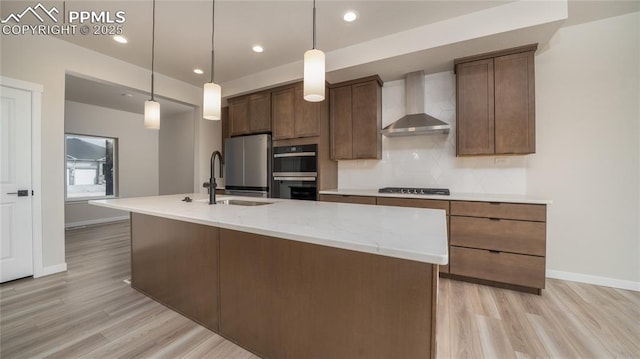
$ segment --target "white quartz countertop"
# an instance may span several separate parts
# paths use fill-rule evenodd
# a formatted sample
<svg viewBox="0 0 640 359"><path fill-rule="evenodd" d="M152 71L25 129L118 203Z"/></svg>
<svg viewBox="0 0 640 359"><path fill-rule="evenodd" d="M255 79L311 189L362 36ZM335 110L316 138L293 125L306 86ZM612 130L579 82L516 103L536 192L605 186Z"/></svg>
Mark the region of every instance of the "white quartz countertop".
<svg viewBox="0 0 640 359"><path fill-rule="evenodd" d="M520 195L490 194L472 193L459 193L453 192L449 195L427 195L379 193L377 189L335 189L320 191L320 194L339 195L348 195L365 196L382 197L405 198L430 199L440 200L461 201L472 201L497 202L535 204L552 204L551 200L536 197L532 196Z"/></svg>
<svg viewBox="0 0 640 359"><path fill-rule="evenodd" d="M326 246L429 263L443 265L448 264L447 228L444 210L380 206L246 197L218 195L216 200L237 199L255 201L273 202L272 204L257 206L244 206L224 204L208 205L208 195L196 194L175 195L101 200L91 200L89 204L121 210L212 226ZM186 196L193 198L193 202L188 203L180 200Z"/></svg>

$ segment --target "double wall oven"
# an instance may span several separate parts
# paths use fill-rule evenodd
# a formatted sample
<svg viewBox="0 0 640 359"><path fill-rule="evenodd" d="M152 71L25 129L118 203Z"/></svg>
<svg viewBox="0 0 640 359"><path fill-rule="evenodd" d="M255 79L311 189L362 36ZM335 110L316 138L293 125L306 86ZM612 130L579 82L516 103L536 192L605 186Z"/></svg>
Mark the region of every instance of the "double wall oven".
<svg viewBox="0 0 640 359"><path fill-rule="evenodd" d="M317 200L317 170L318 166L317 155L317 144L310 144L307 145L273 147L273 184L272 197L279 198L309 200Z"/></svg>

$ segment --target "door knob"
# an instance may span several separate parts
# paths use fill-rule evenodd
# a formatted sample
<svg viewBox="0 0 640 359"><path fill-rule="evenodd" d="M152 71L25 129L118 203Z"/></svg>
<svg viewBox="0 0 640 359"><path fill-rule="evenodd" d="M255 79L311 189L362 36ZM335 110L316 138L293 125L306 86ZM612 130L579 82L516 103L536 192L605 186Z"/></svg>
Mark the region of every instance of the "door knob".
<svg viewBox="0 0 640 359"><path fill-rule="evenodd" d="M19 190L16 192L7 193L5 194L12 195L17 195L18 197L22 197L30 195L27 193L30 191L26 190Z"/></svg>

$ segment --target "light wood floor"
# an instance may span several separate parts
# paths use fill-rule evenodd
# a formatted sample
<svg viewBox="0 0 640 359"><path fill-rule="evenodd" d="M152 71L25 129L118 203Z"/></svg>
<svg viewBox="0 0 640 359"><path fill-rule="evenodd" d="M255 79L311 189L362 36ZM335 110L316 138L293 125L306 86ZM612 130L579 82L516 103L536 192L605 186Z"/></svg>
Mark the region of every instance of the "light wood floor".
<svg viewBox="0 0 640 359"><path fill-rule="evenodd" d="M67 231L67 272L37 279L24 279L0 285L0 358L258 358L243 349L133 290L123 280L129 278L129 222L111 224ZM450 280L442 279L439 288L438 327L438 358L525 358L532 357L577 358L640 358L640 293L549 279L542 296L538 296Z"/></svg>

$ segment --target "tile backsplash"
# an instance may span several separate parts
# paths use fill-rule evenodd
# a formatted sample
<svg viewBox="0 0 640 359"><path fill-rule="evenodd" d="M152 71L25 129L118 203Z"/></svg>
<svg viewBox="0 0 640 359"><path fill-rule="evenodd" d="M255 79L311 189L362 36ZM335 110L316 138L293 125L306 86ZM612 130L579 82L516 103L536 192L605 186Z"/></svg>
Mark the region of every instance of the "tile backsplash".
<svg viewBox="0 0 640 359"><path fill-rule="evenodd" d="M383 136L382 160L357 160L339 161L338 186L342 189L367 189L391 186L424 187L443 187L455 192L489 193L512 194L526 194L526 156L455 157L455 76L452 71L427 75L425 79L425 112L451 125L451 133L390 138ZM382 122L384 127L405 115L405 102L404 79L385 83L383 89Z"/></svg>

